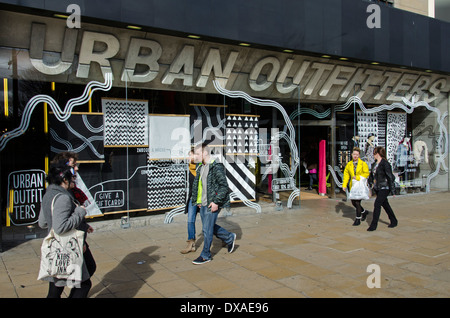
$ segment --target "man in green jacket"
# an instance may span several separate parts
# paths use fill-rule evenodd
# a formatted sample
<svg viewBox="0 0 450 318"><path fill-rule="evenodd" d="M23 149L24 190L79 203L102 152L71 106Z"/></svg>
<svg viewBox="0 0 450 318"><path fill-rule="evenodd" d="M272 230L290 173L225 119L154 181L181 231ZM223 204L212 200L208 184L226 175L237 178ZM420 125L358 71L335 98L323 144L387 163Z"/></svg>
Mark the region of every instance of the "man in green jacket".
<svg viewBox="0 0 450 318"><path fill-rule="evenodd" d="M197 204L200 209L200 215L202 220L203 228L204 244L203 249L199 257L193 261L193 264L204 264L212 260L210 249L214 234L227 244L229 253L233 252L236 234L228 231L216 224L217 217L221 208L226 207L230 205L229 189L224 166L223 164L211 159L210 153L210 149L205 143L194 148L194 161L199 163L197 169L197 173L192 186L192 203Z"/></svg>

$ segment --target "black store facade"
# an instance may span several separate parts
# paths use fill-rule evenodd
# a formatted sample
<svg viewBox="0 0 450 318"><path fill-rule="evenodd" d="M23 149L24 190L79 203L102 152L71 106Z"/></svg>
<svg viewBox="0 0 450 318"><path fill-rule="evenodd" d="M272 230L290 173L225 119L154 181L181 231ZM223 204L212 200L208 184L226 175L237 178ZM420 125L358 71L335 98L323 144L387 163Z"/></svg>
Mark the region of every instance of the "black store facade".
<svg viewBox="0 0 450 318"><path fill-rule="evenodd" d="M299 184L306 182L302 161L311 159L319 163L319 181L329 186L318 191L333 196L339 193L343 170L353 146L359 146L366 161L371 161L365 153L367 143L386 147L397 176L398 194L449 190L448 123L450 80L450 24L380 5L381 28L370 28L367 23L369 1L358 0L326 1L285 1L281 4L270 1L221 2L207 1L117 1L112 2L90 1L32 2L24 7L20 1L0 1L0 71L3 87L1 122L1 203L2 225L27 226L36 223L41 198L45 189L44 177L53 156L61 151L76 151L80 159L79 184L90 200L89 215L96 218L127 213L145 214L171 211L181 213L185 201L187 166L184 159L189 148L200 141L210 142L219 160L232 156L235 160L224 160L233 201L243 202L258 212L258 193L285 190L292 193L289 206L299 194ZM81 27L68 23L66 8L75 3L81 11Z"/></svg>

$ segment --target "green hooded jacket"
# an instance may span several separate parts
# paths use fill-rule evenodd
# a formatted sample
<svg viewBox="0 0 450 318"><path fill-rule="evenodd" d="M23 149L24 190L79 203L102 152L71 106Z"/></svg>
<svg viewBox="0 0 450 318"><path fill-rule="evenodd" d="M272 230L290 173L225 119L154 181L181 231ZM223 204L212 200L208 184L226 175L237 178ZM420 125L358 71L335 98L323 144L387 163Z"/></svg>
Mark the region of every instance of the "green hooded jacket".
<svg viewBox="0 0 450 318"><path fill-rule="evenodd" d="M209 172L207 178L207 207L212 201L219 206L219 209L230 206L230 192L226 176L225 168L223 164L214 161L210 163ZM197 200L199 193L199 187L200 174L199 172L201 168L202 164L198 164L196 169L198 172L194 180L192 188L192 203L193 205L197 204Z"/></svg>

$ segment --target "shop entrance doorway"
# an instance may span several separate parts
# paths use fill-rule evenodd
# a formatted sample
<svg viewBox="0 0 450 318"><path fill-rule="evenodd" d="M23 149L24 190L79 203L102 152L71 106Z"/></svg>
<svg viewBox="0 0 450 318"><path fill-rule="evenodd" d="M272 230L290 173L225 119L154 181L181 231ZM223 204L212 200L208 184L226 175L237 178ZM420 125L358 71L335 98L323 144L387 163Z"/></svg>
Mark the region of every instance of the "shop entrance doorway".
<svg viewBox="0 0 450 318"><path fill-rule="evenodd" d="M326 150L326 163L329 164L330 152L330 126L308 125L300 125L300 157L301 161L300 176L300 183L301 191L306 194L307 193L318 195L319 169L319 144L321 140L325 140L327 145ZM329 175L327 179L328 185L330 182ZM327 175L326 171L324 175Z"/></svg>

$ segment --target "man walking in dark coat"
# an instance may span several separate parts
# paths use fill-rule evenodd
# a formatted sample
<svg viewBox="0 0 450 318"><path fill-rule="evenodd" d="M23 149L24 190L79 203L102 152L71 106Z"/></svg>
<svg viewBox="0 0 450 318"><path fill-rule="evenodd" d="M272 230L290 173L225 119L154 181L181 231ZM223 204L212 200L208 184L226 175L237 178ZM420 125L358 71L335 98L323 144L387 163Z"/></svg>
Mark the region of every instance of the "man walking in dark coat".
<svg viewBox="0 0 450 318"><path fill-rule="evenodd" d="M192 188L192 203L197 205L200 209L200 214L203 226L204 245L201 253L199 257L193 261L193 264L204 264L212 260L210 249L214 235L221 239L228 247L228 252L233 253L236 234L228 231L215 223L221 208L226 207L230 205L229 189L226 177L225 168L223 164L215 161L210 155L210 148L205 144L197 146L194 150L194 160L199 163L196 176Z"/></svg>

